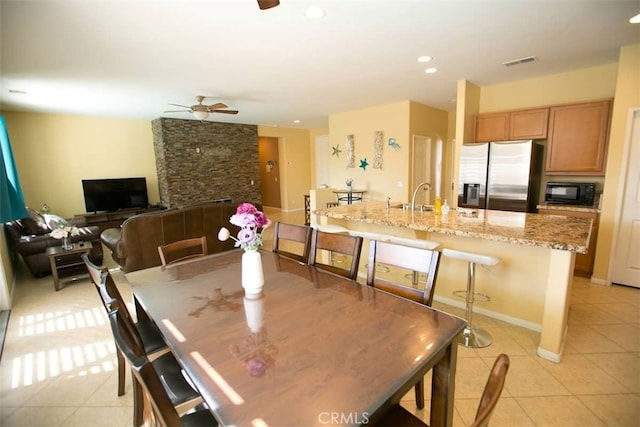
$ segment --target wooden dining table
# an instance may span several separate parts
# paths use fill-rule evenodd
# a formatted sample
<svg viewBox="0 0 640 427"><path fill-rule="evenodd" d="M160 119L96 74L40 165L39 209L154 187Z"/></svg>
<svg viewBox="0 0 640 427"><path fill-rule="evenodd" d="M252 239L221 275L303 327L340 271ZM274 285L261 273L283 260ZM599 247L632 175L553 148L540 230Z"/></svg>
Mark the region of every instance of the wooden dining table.
<svg viewBox="0 0 640 427"><path fill-rule="evenodd" d="M247 298L241 284L241 249L176 264L146 269L125 274L133 290L139 316L148 316L156 322L168 345L221 425L289 427L323 425L364 425L372 422L391 405L398 402L426 374L433 369L430 420L431 426L448 426L452 425L457 347L455 340L466 324L462 319L266 251L261 251L265 283L262 294Z"/></svg>

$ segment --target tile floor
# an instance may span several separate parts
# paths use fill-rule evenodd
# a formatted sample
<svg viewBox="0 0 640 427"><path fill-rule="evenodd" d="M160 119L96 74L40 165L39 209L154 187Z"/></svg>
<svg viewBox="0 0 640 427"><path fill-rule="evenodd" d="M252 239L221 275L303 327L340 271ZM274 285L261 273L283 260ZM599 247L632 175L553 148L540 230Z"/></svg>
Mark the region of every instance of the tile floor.
<svg viewBox="0 0 640 427"><path fill-rule="evenodd" d="M497 354L504 352L511 357L511 367L502 396L491 422L491 426L640 426L640 290L618 286L606 287L591 285L587 279L576 277L573 284L569 328L563 362L557 365L535 356L538 333L479 315L473 318L493 333L494 343L490 347L478 350L459 348L454 426L469 426L472 420L490 368ZM115 353L109 327L98 297L86 277L68 284L59 292L54 291L51 277L33 279L23 266L18 272L18 281L3 354L0 363L0 427L57 426L131 426L132 398L130 376L127 377L127 393L121 397L116 397ZM302 212L289 214L267 208L269 218L296 223L302 223ZM428 410L416 411L412 390L403 400L402 404L428 420ZM462 316L459 309L436 303L437 308ZM265 235L265 248L272 247L268 231ZM105 264L115 266L105 250ZM126 298L131 294L123 289Z"/></svg>

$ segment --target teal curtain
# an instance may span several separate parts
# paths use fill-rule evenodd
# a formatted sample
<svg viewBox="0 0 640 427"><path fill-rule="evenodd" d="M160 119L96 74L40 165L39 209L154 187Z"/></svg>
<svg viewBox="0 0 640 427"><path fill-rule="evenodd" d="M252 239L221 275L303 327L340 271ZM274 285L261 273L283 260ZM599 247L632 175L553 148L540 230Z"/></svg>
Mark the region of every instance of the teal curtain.
<svg viewBox="0 0 640 427"><path fill-rule="evenodd" d="M25 207L23 194L20 185L17 171L14 160L4 116L0 116L0 216L0 222L3 223L29 216Z"/></svg>

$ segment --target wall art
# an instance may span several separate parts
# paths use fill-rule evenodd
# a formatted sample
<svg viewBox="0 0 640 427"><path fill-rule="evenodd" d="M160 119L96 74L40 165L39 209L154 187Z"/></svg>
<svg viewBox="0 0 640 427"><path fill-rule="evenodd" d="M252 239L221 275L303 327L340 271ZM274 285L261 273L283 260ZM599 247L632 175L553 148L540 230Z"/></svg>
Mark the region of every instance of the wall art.
<svg viewBox="0 0 640 427"><path fill-rule="evenodd" d="M369 164L366 158L360 160L360 165L359 167L363 169L364 172L366 169Z"/></svg>
<svg viewBox="0 0 640 427"><path fill-rule="evenodd" d="M336 146L332 147L333 153L332 151L332 155L333 155L339 158L339 156L342 151L342 149L341 151L338 143Z"/></svg>
<svg viewBox="0 0 640 427"><path fill-rule="evenodd" d="M388 145L394 149L395 151L399 151L401 148L394 138L389 138L388 143Z"/></svg>
<svg viewBox="0 0 640 427"><path fill-rule="evenodd" d="M382 169L383 161L383 131L374 131L374 152L373 169Z"/></svg>
<svg viewBox="0 0 640 427"><path fill-rule="evenodd" d="M355 147L354 136L355 135L351 134L346 136L346 140L347 168L355 168Z"/></svg>

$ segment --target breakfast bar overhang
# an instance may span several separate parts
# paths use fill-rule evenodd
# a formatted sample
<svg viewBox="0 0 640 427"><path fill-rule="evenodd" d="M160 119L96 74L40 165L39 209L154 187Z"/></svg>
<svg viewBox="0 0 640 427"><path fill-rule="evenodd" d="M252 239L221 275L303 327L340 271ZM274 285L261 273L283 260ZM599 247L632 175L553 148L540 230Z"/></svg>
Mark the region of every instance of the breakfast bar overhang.
<svg viewBox="0 0 640 427"><path fill-rule="evenodd" d="M497 266L479 269L476 278L476 290L491 295L491 302L476 302L477 311L490 317L540 332L536 353L541 357L554 362L561 362L568 319L570 290L576 253L587 253L592 219L487 210L451 212L443 217L428 211L406 209L381 202L369 201L364 203L314 210L312 223L341 225L351 230L369 231L440 242L440 247L487 254L499 257L501 261ZM442 258L434 298L445 303L458 304L452 295L453 291L465 287L467 268L458 261ZM360 260L366 260L367 243Z"/></svg>

